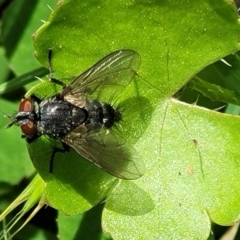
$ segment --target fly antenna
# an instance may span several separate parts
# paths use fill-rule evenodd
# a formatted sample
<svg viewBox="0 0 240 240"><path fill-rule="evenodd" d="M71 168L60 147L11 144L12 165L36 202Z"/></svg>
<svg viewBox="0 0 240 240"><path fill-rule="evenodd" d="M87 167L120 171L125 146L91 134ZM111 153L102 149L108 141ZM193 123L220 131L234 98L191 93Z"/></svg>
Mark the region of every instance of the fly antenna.
<svg viewBox="0 0 240 240"><path fill-rule="evenodd" d="M4 114L4 117L6 117L10 119L12 121L3 128L7 129L11 127L15 124L16 124L17 120L12 116Z"/></svg>
<svg viewBox="0 0 240 240"><path fill-rule="evenodd" d="M12 121L7 125L6 124L5 129L9 128L17 122L15 118L14 117L14 116L9 115L5 114L0 108L0 112L4 115L3 116L8 118Z"/></svg>

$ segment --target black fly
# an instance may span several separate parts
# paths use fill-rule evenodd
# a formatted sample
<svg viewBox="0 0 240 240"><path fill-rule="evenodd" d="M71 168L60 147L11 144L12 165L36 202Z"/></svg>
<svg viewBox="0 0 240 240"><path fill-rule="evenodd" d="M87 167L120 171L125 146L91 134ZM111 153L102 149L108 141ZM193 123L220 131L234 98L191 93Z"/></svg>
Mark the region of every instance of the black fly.
<svg viewBox="0 0 240 240"><path fill-rule="evenodd" d="M113 52L102 59L90 68L73 80L70 84L66 86L60 81L51 77L51 81L63 86L62 91L48 99L43 100L34 95L29 98L23 99L19 107L19 111L16 115L11 117L12 122L6 127L10 127L15 124L20 127L28 143L30 143L42 135L46 135L53 138L58 139L62 142L64 149L53 148L50 164L50 172L53 172L53 162L55 153L60 151L65 152L69 150L69 147L73 148L75 151L107 172L117 177L125 179L135 179L140 177L144 174L144 169L136 152L132 146L126 143L117 131L113 132L113 126L119 123L122 119L122 112L110 104L99 101L100 96L112 94L119 96L125 87L129 85L135 75L140 63L140 58L139 54L132 50L125 49ZM49 50L49 59L53 51Z"/></svg>

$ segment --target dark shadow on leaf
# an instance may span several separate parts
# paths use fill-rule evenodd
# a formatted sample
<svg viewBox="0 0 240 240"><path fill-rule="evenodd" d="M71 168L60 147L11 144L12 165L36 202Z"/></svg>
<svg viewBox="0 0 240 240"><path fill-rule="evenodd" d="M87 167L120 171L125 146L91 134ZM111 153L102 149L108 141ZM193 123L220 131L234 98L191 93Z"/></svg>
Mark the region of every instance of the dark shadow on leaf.
<svg viewBox="0 0 240 240"><path fill-rule="evenodd" d="M108 200L105 207L107 209L120 214L124 215L133 216L137 216L146 214L152 211L155 207L155 205L153 200L148 194L132 181L122 181L114 190Z"/></svg>
<svg viewBox="0 0 240 240"><path fill-rule="evenodd" d="M89 239L96 240L101 239L102 232L101 221L102 212L104 205L105 204L99 204L90 210L82 214L82 218L77 231L73 239L76 240L80 240L78 239L84 240L84 239L88 240ZM110 236L109 239L111 239Z"/></svg>

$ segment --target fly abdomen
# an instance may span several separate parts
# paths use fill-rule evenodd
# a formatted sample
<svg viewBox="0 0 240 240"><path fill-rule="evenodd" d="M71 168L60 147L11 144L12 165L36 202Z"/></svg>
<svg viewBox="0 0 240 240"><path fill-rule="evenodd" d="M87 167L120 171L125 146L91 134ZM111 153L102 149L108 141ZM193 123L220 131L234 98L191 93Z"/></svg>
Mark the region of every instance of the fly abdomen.
<svg viewBox="0 0 240 240"><path fill-rule="evenodd" d="M109 104L105 103L102 104L103 119L103 123L106 128L111 128L114 124L115 123L120 121L121 119L121 115L120 111L114 108Z"/></svg>
<svg viewBox="0 0 240 240"><path fill-rule="evenodd" d="M112 106L111 105L106 103L102 103L96 100L91 101L87 101L86 99L86 103L84 109L88 112L88 116L85 123L88 124L92 125L93 128L98 128L102 127L111 128L114 124L115 123L121 120L121 113Z"/></svg>
<svg viewBox="0 0 240 240"><path fill-rule="evenodd" d="M76 127L81 124L86 120L87 114L85 110L71 104L71 103L61 100L54 99L50 99L41 102L39 109L40 109L40 114L39 112L40 119L38 122L38 129L41 134L47 134L50 136L58 138L65 135Z"/></svg>

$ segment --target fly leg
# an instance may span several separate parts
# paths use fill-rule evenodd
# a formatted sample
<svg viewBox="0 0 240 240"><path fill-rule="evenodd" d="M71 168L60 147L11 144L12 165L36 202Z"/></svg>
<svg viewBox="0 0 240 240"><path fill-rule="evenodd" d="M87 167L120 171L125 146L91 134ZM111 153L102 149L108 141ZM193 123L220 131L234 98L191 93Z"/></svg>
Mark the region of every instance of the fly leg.
<svg viewBox="0 0 240 240"><path fill-rule="evenodd" d="M53 149L51 156L49 168L49 173L53 173L53 167L54 161L54 157L57 152L64 153L66 153L70 151L70 147L66 144L62 142L63 149L55 147Z"/></svg>
<svg viewBox="0 0 240 240"><path fill-rule="evenodd" d="M30 98L32 99L39 104L41 103L42 99L41 99L34 94L31 94Z"/></svg>
<svg viewBox="0 0 240 240"><path fill-rule="evenodd" d="M37 134L31 137L28 137L25 135L23 133L21 137L26 139L27 143L29 144L33 142L41 136L42 135L37 135Z"/></svg>
<svg viewBox="0 0 240 240"><path fill-rule="evenodd" d="M48 50L48 64L49 74L50 72L49 77L50 81L56 84L61 85L64 89L66 86L66 84L65 84L59 80L53 77L52 65L51 64L52 54L52 50L50 47Z"/></svg>

